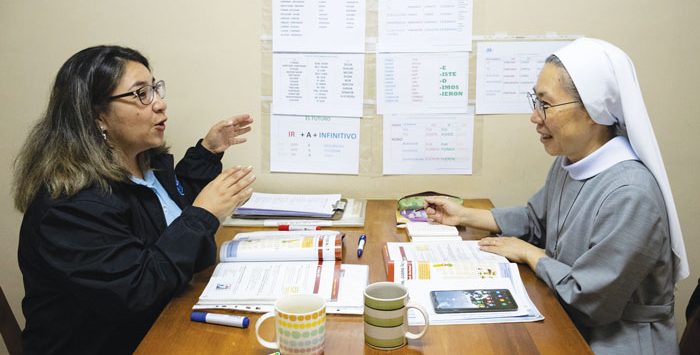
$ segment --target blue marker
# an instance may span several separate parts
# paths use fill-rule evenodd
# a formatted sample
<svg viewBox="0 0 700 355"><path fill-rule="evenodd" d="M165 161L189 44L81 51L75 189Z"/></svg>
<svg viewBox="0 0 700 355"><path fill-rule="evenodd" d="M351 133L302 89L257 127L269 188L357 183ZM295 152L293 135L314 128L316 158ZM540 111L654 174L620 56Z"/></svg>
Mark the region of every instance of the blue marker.
<svg viewBox="0 0 700 355"><path fill-rule="evenodd" d="M215 324L223 325L242 328L247 328L249 324L249 318L245 316L240 316L224 314L210 313L202 312L198 312L194 311L191 315L191 320L194 321Z"/></svg>
<svg viewBox="0 0 700 355"><path fill-rule="evenodd" d="M366 235L364 234L362 234L359 239L358 243L357 252L357 256L360 257L361 257L363 253L363 249L366 242Z"/></svg>

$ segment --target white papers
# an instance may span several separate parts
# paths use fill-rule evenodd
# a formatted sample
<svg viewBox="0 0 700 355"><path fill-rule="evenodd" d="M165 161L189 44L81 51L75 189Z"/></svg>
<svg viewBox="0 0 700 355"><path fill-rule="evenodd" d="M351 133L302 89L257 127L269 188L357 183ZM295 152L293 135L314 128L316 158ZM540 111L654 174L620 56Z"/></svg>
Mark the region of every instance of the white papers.
<svg viewBox="0 0 700 355"><path fill-rule="evenodd" d="M459 241L462 240L456 227L434 223L422 222L408 222L406 225L407 232L409 237L412 242L427 242L436 241L455 240Z"/></svg>
<svg viewBox="0 0 700 355"><path fill-rule="evenodd" d="M503 265L504 277L498 278L433 280L429 281L413 280L406 281L404 285L408 289L411 300L423 306L428 312L431 325L448 324L506 323L511 322L527 322L545 319L529 298L519 275L517 264L511 263ZM481 312L459 313L439 314L434 311L429 291L442 290L473 290L475 289L509 289L518 306L518 310L502 312ZM423 325L423 318L419 313L409 309L408 317L409 325Z"/></svg>
<svg viewBox="0 0 700 355"><path fill-rule="evenodd" d="M346 203L345 210L340 219L336 220L322 219L286 219L282 218L260 219L248 219L228 217L224 220L223 225L245 227L257 226L276 227L280 225L296 225L319 226L359 227L363 226L365 218L367 200L353 199L348 198Z"/></svg>
<svg viewBox="0 0 700 355"><path fill-rule="evenodd" d="M291 116L271 115L270 130L270 171L275 172L299 172L341 174L358 174L359 167L360 118L309 116Z"/></svg>
<svg viewBox="0 0 700 355"><path fill-rule="evenodd" d="M378 52L429 52L470 51L472 38L472 0L383 0L379 2L378 15Z"/></svg>
<svg viewBox="0 0 700 355"><path fill-rule="evenodd" d="M384 115L383 129L383 174L472 174L473 114L453 114L451 115Z"/></svg>
<svg viewBox="0 0 700 355"><path fill-rule="evenodd" d="M403 53L393 54L383 53L377 55L377 112L381 114L398 113L466 113L468 109L468 64L469 60L467 52L455 52L453 53Z"/></svg>
<svg viewBox="0 0 700 355"><path fill-rule="evenodd" d="M342 196L339 194L321 194L315 195L293 194L274 194L253 192L249 200L235 210L234 215L267 215L290 216L331 217L335 211L335 206Z"/></svg>
<svg viewBox="0 0 700 355"><path fill-rule="evenodd" d="M315 115L324 116L351 116L358 117L362 115L363 105L364 71L364 54L349 54L273 53L273 98L272 113L281 114Z"/></svg>
<svg viewBox="0 0 700 355"><path fill-rule="evenodd" d="M271 171L317 173L357 174L359 170L359 120L343 120L339 117L361 117L363 113L364 87L365 0L273 0L272 68L271 145L270 163ZM282 117L278 115L299 115L304 117Z"/></svg>
<svg viewBox="0 0 700 355"><path fill-rule="evenodd" d="M327 300L327 313L362 314L363 308L363 292L368 280L368 266L343 264L332 262L244 262L222 263L218 265L194 309L206 309L217 308L241 310L255 312L267 312L272 310L274 302L283 295L303 293L315 293Z"/></svg>
<svg viewBox="0 0 700 355"><path fill-rule="evenodd" d="M424 222L406 222L406 228L409 235L413 237L430 236L453 236L459 234L457 228L454 226L432 223Z"/></svg>
<svg viewBox="0 0 700 355"><path fill-rule="evenodd" d="M526 93L531 91L536 82L540 70L547 56L568 43L564 41L532 41L528 42L481 42L477 44L476 104L476 114L507 114L530 113L531 110L527 101Z"/></svg>
<svg viewBox="0 0 700 355"><path fill-rule="evenodd" d="M328 52L364 52L365 36L365 0L310 0L296 1L272 0L273 20L273 51Z"/></svg>
<svg viewBox="0 0 700 355"><path fill-rule="evenodd" d="M472 39L472 0L383 0L378 3L378 34L376 74L377 113L384 115L383 148L383 174L471 174L473 114L469 115L468 98L469 55Z"/></svg>

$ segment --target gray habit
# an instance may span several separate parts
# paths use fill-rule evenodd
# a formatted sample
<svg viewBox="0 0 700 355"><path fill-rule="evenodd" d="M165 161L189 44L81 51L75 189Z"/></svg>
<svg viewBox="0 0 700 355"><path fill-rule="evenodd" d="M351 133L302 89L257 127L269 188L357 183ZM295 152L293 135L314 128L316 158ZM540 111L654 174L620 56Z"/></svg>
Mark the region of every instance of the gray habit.
<svg viewBox="0 0 700 355"><path fill-rule="evenodd" d="M678 354L678 349L673 313L674 295L672 254L670 246L669 226L663 197L655 179L643 164L634 160L623 161L588 179L579 181L572 179L562 167L562 157L558 157L551 168L544 187L529 200L527 207L495 208L492 212L503 235L516 236L544 249L547 255L537 263L535 272L556 294L566 310L596 354Z"/></svg>

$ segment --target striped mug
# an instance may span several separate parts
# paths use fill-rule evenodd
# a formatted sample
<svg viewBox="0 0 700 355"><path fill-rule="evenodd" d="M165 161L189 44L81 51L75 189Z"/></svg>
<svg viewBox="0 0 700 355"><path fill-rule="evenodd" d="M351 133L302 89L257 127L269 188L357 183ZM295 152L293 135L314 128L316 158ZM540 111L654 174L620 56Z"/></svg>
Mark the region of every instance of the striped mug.
<svg viewBox="0 0 700 355"><path fill-rule="evenodd" d="M369 346L384 350L400 348L406 344L406 339L418 339L424 336L429 325L428 313L421 305L408 301L408 291L402 285L389 282L377 282L366 287L364 294L364 339ZM417 334L408 331L407 311L411 307L421 312L425 321L425 327Z"/></svg>
<svg viewBox="0 0 700 355"><path fill-rule="evenodd" d="M262 346L272 349L279 349L282 354L322 354L324 350L326 322L326 306L325 301L321 296L310 294L295 294L281 297L275 302L274 311L266 313L256 321L255 329L257 340ZM272 342L263 339L260 334L260 326L266 319L275 317L276 341Z"/></svg>

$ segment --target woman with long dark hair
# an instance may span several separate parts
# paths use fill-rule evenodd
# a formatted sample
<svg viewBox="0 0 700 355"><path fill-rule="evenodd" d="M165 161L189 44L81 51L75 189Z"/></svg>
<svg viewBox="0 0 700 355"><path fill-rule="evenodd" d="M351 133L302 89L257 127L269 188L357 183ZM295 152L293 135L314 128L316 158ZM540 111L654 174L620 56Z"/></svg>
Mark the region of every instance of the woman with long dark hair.
<svg viewBox="0 0 700 355"><path fill-rule="evenodd" d="M222 171L221 156L230 145L246 142L240 135L249 132L252 121L249 115L239 115L215 124L202 140L189 149L176 167L164 141L166 122L165 81L154 79L147 59L135 50L117 46L96 46L77 52L59 69L45 114L33 128L15 161L14 194L15 206L25 214L20 232L18 259L24 280L25 294L22 305L26 321L22 342L26 353L99 354L132 352L172 296L186 287L194 273L213 264L216 258L215 233L221 221L250 196L254 179L250 168L235 167Z"/></svg>

